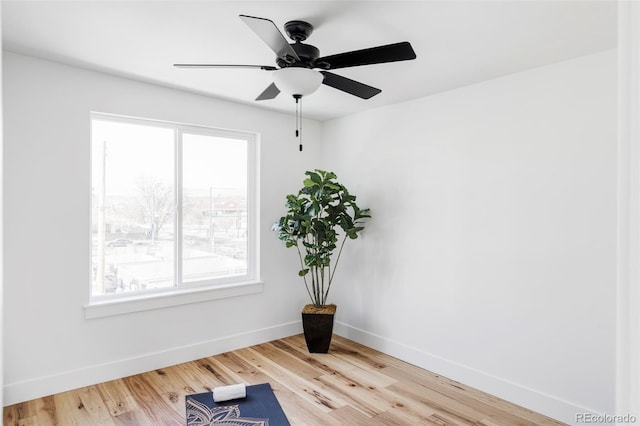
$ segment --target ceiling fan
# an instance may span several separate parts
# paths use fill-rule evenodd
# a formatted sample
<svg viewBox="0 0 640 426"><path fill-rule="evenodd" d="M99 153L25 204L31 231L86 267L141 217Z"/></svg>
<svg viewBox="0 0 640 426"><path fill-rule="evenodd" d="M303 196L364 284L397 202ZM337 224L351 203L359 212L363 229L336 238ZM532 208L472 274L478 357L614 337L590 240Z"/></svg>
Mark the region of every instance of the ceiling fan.
<svg viewBox="0 0 640 426"><path fill-rule="evenodd" d="M343 68L416 59L416 55L409 42L403 42L369 48L326 56L320 56L319 48L303 42L312 34L313 26L307 22L298 20L288 21L284 26L285 32L294 42L289 44L272 20L244 15L238 15L276 54L276 66L266 65L187 64L183 63L173 65L182 68L251 68L273 72L274 82L265 89L255 100L259 101L273 99L281 92L291 95L298 101L301 97L311 94L323 84L363 99L368 99L380 93L379 89L328 71Z"/></svg>

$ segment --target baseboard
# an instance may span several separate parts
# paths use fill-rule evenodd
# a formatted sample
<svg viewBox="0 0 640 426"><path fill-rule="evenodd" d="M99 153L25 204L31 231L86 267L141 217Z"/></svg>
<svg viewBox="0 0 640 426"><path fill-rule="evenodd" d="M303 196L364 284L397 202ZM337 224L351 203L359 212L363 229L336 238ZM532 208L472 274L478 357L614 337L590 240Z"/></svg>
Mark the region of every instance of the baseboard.
<svg viewBox="0 0 640 426"><path fill-rule="evenodd" d="M302 332L301 320L223 337L189 345L92 366L19 382L5 384L3 389L4 397L4 406L26 401L61 392L133 375L218 354L298 334Z"/></svg>
<svg viewBox="0 0 640 426"><path fill-rule="evenodd" d="M341 322L335 322L334 333L404 361L446 377L539 413L571 425L577 424L575 416L579 413L588 413L599 414L594 411L550 395L526 387L455 362L402 343L365 331Z"/></svg>

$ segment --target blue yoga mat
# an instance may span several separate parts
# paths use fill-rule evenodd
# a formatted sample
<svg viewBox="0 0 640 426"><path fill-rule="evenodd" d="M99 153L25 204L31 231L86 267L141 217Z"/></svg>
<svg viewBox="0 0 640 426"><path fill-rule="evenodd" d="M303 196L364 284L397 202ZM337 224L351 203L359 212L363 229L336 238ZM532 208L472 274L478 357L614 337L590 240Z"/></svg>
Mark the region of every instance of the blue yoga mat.
<svg viewBox="0 0 640 426"><path fill-rule="evenodd" d="M212 392L200 393L186 396L186 402L187 426L214 426L218 424L241 426L291 426L274 394L269 383L246 386L246 398L214 403Z"/></svg>

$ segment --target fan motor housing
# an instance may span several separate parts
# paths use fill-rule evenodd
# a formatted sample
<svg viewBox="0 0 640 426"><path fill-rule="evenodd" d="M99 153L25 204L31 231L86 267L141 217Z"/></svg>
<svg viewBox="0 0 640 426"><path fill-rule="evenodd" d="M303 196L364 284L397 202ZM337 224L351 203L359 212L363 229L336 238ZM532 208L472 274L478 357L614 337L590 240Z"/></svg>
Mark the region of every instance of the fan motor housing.
<svg viewBox="0 0 640 426"><path fill-rule="evenodd" d="M313 62L320 56L320 52L318 48L312 45L307 44L299 42L290 44L300 59L300 61L289 62L284 58L277 58L276 61L278 66L282 68L290 66L295 66L312 67Z"/></svg>

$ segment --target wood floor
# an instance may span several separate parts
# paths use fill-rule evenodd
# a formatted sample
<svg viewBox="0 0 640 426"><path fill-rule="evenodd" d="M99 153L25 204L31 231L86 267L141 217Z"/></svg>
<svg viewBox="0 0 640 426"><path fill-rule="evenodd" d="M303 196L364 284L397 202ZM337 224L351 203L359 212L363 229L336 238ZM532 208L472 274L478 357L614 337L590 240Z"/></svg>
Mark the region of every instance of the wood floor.
<svg viewBox="0 0 640 426"><path fill-rule="evenodd" d="M10 406L4 409L4 425L61 425L65 426L132 425L185 425L185 395L208 391L217 386L242 382L252 384L269 382L292 425L442 425L510 426L521 425L557 425L561 423L406 363L335 335L329 354L308 354L303 337L299 335L117 380L54 395Z"/></svg>

